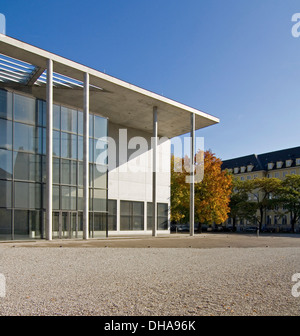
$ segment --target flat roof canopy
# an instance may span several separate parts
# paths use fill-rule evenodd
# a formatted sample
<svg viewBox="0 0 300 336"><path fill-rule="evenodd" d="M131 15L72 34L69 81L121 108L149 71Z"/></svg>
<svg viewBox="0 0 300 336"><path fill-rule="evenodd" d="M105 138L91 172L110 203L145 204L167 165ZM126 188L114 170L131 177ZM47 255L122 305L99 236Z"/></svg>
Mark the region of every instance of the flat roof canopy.
<svg viewBox="0 0 300 336"><path fill-rule="evenodd" d="M2 34L0 34L0 53L20 61L28 63L27 76L19 77L23 80L8 80L12 78L18 78L19 71L15 70L15 65L6 68L1 66L0 78L5 79L0 82L0 87L9 87L33 94L37 98L46 100L46 92L44 79L48 59L53 59L53 70L58 76L53 88L54 102L69 105L79 109L83 109L83 93L82 84L85 72L90 75L90 111L108 118L114 123L152 133L153 109L155 105L158 109L158 135L172 138L190 132L190 114L194 113L196 117L195 130L218 123L219 119L203 112L128 83L88 67L41 49Z"/></svg>

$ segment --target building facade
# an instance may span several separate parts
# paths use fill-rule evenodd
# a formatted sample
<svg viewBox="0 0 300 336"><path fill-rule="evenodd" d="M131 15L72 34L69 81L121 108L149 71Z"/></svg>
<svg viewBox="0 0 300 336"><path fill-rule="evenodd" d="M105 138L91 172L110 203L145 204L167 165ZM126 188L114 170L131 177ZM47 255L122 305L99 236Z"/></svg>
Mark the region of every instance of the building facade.
<svg viewBox="0 0 300 336"><path fill-rule="evenodd" d="M273 178L284 179L287 175L291 175L295 174L300 175L300 147L291 148L270 152L258 155L254 154L242 157L226 160L223 161L222 168L223 170L227 169L237 179L241 181L250 180L257 178ZM277 209L277 211L269 210L265 213L265 218L263 218L263 228L268 231L283 232L290 231L291 227L291 219L289 214L285 214L281 216L277 213L281 212L285 212L284 209ZM237 230L247 230L247 227L255 225L257 223L250 223L243 219L238 219L237 223ZM300 231L300 223L297 223L295 228L296 232ZM229 218L226 225L231 225L233 220Z"/></svg>
<svg viewBox="0 0 300 336"><path fill-rule="evenodd" d="M156 234L169 232L170 195L170 139L219 122L218 118L130 84L59 56L4 35L0 34L0 217L0 240L74 238L93 238L124 234Z"/></svg>

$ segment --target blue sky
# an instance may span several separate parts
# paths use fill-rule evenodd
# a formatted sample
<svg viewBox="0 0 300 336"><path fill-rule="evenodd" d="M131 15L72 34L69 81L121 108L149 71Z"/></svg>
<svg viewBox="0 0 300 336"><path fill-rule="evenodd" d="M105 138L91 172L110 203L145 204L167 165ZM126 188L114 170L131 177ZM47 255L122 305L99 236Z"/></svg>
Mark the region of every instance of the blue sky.
<svg viewBox="0 0 300 336"><path fill-rule="evenodd" d="M10 36L68 58L149 90L193 107L220 118L220 124L200 130L196 135L205 137L205 148L210 149L223 160L253 153L262 153L300 145L300 38L294 38L291 33L293 24L291 20L293 13L300 13L300 0L150 0L139 0L81 1L57 0L45 1L37 0L25 1L1 1L0 10L6 17L6 34Z"/></svg>

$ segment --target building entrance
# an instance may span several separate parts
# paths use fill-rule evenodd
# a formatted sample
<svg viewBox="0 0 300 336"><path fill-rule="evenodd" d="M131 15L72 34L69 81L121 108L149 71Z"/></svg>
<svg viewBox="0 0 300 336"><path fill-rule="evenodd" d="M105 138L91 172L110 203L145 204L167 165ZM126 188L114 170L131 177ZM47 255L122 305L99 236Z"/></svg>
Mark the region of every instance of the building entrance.
<svg viewBox="0 0 300 336"><path fill-rule="evenodd" d="M73 211L53 211L53 230L52 235L53 239L59 239L82 238L83 234L83 217L81 212Z"/></svg>

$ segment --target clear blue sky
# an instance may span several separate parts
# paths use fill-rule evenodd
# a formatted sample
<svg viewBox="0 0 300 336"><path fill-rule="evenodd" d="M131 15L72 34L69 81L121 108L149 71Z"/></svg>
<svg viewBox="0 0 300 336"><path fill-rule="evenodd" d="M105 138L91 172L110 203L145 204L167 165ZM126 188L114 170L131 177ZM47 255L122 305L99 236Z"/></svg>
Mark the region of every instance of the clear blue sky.
<svg viewBox="0 0 300 336"><path fill-rule="evenodd" d="M291 18L294 13L300 13L300 0L134 0L84 1L54 0L48 1L28 0L1 1L0 12L6 16L6 31L7 35L91 67L131 83L193 107L220 118L220 124L198 131L196 135L205 137L205 148L210 149L222 160L254 153L262 153L300 145L300 38L294 38L291 33L292 23Z"/></svg>

